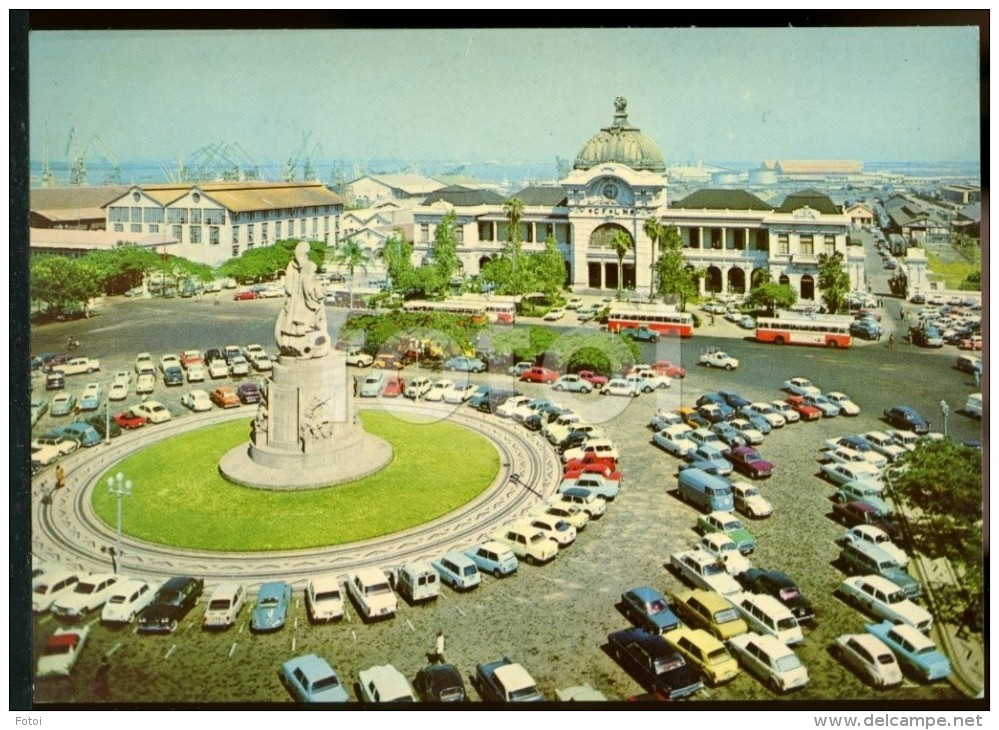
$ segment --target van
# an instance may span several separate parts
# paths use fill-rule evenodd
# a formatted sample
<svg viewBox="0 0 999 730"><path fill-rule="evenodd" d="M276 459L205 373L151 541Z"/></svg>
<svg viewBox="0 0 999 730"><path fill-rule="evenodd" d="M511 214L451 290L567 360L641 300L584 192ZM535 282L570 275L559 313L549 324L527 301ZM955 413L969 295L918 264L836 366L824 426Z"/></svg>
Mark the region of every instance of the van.
<svg viewBox="0 0 999 730"><path fill-rule="evenodd" d="M734 511L734 502L732 489L728 481L720 477L711 475L698 468L689 468L680 472L678 479L680 498L707 512L714 511L730 512Z"/></svg>
<svg viewBox="0 0 999 730"><path fill-rule="evenodd" d="M395 590L409 603L414 604L436 600L440 592L440 581L437 573L429 561L421 561L416 563L406 564L392 572L392 576Z"/></svg>
<svg viewBox="0 0 999 730"><path fill-rule="evenodd" d="M772 635L785 644L793 645L805 642L800 625L790 609L773 596L762 594L743 593L730 598L751 630L764 635Z"/></svg>
<svg viewBox="0 0 999 730"><path fill-rule="evenodd" d="M878 575L891 581L901 588L907 598L915 598L921 595L921 584L900 567L897 561L882 548L869 542L855 541L847 544L842 547L839 558L841 566L847 574Z"/></svg>
<svg viewBox="0 0 999 730"><path fill-rule="evenodd" d="M208 601L202 623L204 629L220 629L229 627L235 623L239 613L246 601L246 589L241 583L221 583L215 588Z"/></svg>
<svg viewBox="0 0 999 730"><path fill-rule="evenodd" d="M981 419L982 417L982 393L975 393L968 396L963 411L969 415Z"/></svg>

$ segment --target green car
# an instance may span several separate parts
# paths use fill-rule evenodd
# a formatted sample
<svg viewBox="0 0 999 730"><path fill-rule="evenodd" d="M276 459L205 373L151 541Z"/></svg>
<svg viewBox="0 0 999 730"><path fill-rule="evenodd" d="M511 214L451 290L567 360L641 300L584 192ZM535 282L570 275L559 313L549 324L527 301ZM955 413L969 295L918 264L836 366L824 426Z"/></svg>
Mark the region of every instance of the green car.
<svg viewBox="0 0 999 730"><path fill-rule="evenodd" d="M702 535L712 532L723 532L729 535L743 554L749 554L755 549L757 541L750 531L745 528L740 519L730 512L714 511L698 518L697 529Z"/></svg>

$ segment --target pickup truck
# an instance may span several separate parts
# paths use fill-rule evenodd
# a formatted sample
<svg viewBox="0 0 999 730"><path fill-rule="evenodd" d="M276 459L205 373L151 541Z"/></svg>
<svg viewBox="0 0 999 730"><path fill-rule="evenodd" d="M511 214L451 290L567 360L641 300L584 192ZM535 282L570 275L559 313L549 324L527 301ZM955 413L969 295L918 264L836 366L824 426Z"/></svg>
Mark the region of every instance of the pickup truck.
<svg viewBox="0 0 999 730"><path fill-rule="evenodd" d="M637 341L642 341L654 343L658 342L659 338L659 333L644 326L640 326L635 328L628 328L620 330L621 335Z"/></svg>
<svg viewBox="0 0 999 730"><path fill-rule="evenodd" d="M538 690L535 681L521 664L513 663L508 657L495 661L476 665L476 686L484 702L531 702L542 701L545 699Z"/></svg>
<svg viewBox="0 0 999 730"><path fill-rule="evenodd" d="M739 366L739 360L730 356L725 352L720 350L710 350L701 354L699 360L700 364L717 368L722 368L726 370L733 370Z"/></svg>

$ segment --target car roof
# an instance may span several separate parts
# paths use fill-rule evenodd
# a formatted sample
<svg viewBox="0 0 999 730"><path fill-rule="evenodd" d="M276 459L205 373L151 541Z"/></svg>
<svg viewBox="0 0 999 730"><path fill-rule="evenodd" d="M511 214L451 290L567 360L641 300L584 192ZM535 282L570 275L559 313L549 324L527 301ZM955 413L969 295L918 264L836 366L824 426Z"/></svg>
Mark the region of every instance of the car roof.
<svg viewBox="0 0 999 730"><path fill-rule="evenodd" d="M514 663L501 665L495 669L495 674L501 681L505 687L514 688L520 688L535 684L534 680L522 665Z"/></svg>
<svg viewBox="0 0 999 730"><path fill-rule="evenodd" d="M286 666L298 668L310 679L319 676L326 676L335 671L325 659L315 654L309 654L302 656L293 658L285 662Z"/></svg>
<svg viewBox="0 0 999 730"><path fill-rule="evenodd" d="M327 590L334 588L339 589L340 585L339 577L330 574L328 575L322 575L313 577L308 581L316 591Z"/></svg>
<svg viewBox="0 0 999 730"><path fill-rule="evenodd" d="M656 589L650 586L640 586L625 592L627 593L631 593L641 600L662 599L663 597L662 593Z"/></svg>
<svg viewBox="0 0 999 730"><path fill-rule="evenodd" d="M266 596L278 596L283 594L289 585L283 582L268 582L261 585L258 591L258 598Z"/></svg>
<svg viewBox="0 0 999 730"><path fill-rule="evenodd" d="M234 582L225 582L218 584L212 592L210 600L216 597L221 597L229 595L241 587L241 583Z"/></svg>

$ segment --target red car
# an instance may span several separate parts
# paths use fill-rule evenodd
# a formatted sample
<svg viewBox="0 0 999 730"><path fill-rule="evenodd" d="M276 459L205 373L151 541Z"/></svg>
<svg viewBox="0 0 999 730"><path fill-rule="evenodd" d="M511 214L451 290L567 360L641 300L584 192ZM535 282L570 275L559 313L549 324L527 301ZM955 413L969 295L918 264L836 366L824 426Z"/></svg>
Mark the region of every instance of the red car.
<svg viewBox="0 0 999 730"><path fill-rule="evenodd" d="M809 405L805 402L803 397L799 395L796 395L787 397L786 401L795 411L799 413L802 421L814 421L822 418L822 414L821 410L814 406Z"/></svg>
<svg viewBox="0 0 999 730"><path fill-rule="evenodd" d="M661 360L656 362L652 365L652 369L659 373L675 379L683 379L686 375L686 370L681 366L672 364L669 360Z"/></svg>
<svg viewBox="0 0 999 730"><path fill-rule="evenodd" d="M961 340L957 347L962 350L982 350L982 340L981 336L977 335Z"/></svg>
<svg viewBox="0 0 999 730"><path fill-rule="evenodd" d="M113 419L118 426L123 429L133 429L145 426L148 420L145 417L133 415L133 414L127 411L116 414Z"/></svg>
<svg viewBox="0 0 999 730"><path fill-rule="evenodd" d="M241 403L240 399L235 389L231 386L223 386L214 390L210 394L210 398L213 403L222 408L240 407Z"/></svg>
<svg viewBox="0 0 999 730"><path fill-rule="evenodd" d="M723 451L722 455L731 462L735 470L753 479L765 478L772 475L773 465L762 457L756 449L746 446L738 446Z"/></svg>
<svg viewBox="0 0 999 730"><path fill-rule="evenodd" d="M590 370L583 370L578 372L580 378L592 384L594 387L599 388L605 386L608 382L608 377L600 375Z"/></svg>
<svg viewBox="0 0 999 730"><path fill-rule="evenodd" d="M386 380L386 383L381 394L385 397L398 397L403 394L405 387L405 381L397 375L389 375Z"/></svg>
<svg viewBox="0 0 999 730"><path fill-rule="evenodd" d="M197 364L204 364L204 359L199 350L189 350L188 351L184 351L180 357L181 366L186 370L190 365Z"/></svg>
<svg viewBox="0 0 999 730"><path fill-rule="evenodd" d="M599 456L591 452L587 452L581 458L569 460L564 466L565 471L574 470L580 470L590 464L597 464L608 467L613 471L617 469L617 462L613 457L607 456Z"/></svg>
<svg viewBox="0 0 999 730"><path fill-rule="evenodd" d="M620 482L622 478L622 474L609 465L593 462L570 468L566 467L563 475L563 479L575 479L584 474L599 474L607 479Z"/></svg>
<svg viewBox="0 0 999 730"><path fill-rule="evenodd" d="M538 366L534 366L524 371L520 376L520 380L524 382L547 383L552 383L559 379L559 374L557 371Z"/></svg>
<svg viewBox="0 0 999 730"><path fill-rule="evenodd" d="M233 296L233 300L248 300L260 298L257 291L249 290L244 290L242 291L237 291Z"/></svg>

